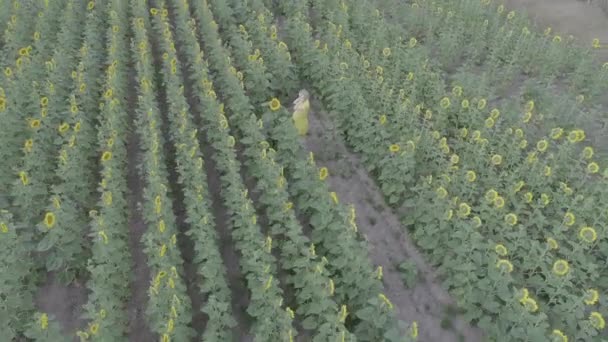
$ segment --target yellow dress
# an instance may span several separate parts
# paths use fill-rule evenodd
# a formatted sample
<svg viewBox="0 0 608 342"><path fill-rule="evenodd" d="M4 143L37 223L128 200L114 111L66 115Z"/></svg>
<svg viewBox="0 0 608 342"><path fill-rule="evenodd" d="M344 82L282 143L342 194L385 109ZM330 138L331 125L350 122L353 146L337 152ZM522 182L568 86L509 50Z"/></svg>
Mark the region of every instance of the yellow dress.
<svg viewBox="0 0 608 342"><path fill-rule="evenodd" d="M292 116L296 128L300 136L303 136L307 134L309 126L308 120L308 116L310 108L310 104L308 99L298 99L295 101L294 112Z"/></svg>

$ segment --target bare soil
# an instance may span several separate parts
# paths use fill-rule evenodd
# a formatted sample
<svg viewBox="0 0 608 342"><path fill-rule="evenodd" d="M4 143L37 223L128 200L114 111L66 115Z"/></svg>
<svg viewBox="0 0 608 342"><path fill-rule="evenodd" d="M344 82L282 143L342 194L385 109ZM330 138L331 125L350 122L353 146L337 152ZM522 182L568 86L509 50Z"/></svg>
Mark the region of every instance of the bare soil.
<svg viewBox="0 0 608 342"><path fill-rule="evenodd" d="M137 103L135 73L135 66L132 62L129 72L129 93L127 97L129 108L129 137L127 143L128 173L127 178L129 219L129 247L132 255L133 275L131 286L131 299L127 307L129 318L129 341L136 342L143 342L156 340L157 338L146 324L145 311L148 300L148 290L151 279L150 269L147 264L147 259L143 249L142 237L147 228L143 218L142 208L144 181L139 172L138 166L141 162L140 138L135 129L135 110Z"/></svg>
<svg viewBox="0 0 608 342"><path fill-rule="evenodd" d="M525 12L540 28L551 27L556 34L565 35L573 35L582 45L591 46L593 38L598 38L603 48L595 50L599 60L603 63L608 61L608 15L599 7L606 0L593 0L589 2L586 0L505 0L505 4L515 10Z"/></svg>
<svg viewBox="0 0 608 342"><path fill-rule="evenodd" d="M45 282L38 290L36 297L36 304L39 310L48 314L58 322L61 326L63 331L66 336L75 336L75 333L85 325L85 321L80 317L84 313L83 306L86 302L87 296L87 291L85 287L79 283L74 283L67 286L61 282L57 278L54 273L49 273Z"/></svg>

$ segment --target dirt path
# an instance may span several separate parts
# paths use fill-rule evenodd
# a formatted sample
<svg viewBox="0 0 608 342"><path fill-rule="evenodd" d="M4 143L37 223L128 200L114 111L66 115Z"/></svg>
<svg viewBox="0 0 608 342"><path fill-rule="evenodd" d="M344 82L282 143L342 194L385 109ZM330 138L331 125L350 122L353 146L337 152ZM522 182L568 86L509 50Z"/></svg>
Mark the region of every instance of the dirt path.
<svg viewBox="0 0 608 342"><path fill-rule="evenodd" d="M587 1L575 0L505 0L506 5L518 11L525 11L534 22L542 28L550 26L554 32L558 32L562 35L567 35L571 34L577 38L581 44L590 46L594 38L598 38L603 46L603 48L595 50L600 61L604 62L608 62L608 15L601 10L598 2L606 0L594 0L595 3L588 4Z"/></svg>
<svg viewBox="0 0 608 342"><path fill-rule="evenodd" d="M82 319L83 307L87 299L87 292L86 288L77 282L67 285L63 284L59 281L54 273L48 273L46 282L39 287L36 300L37 307L41 312L45 312L54 317L56 321L60 324L66 336L75 336L76 331L83 328L86 322Z"/></svg>
<svg viewBox="0 0 608 342"><path fill-rule="evenodd" d="M127 178L129 219L129 248L131 252L133 265L133 276L131 286L132 297L127 306L129 318L129 341L136 342L144 342L157 340L147 325L147 320L145 316L145 311L148 300L148 290L151 278L146 256L143 250L142 237L147 228L143 218L142 209L144 183L137 166L141 164L140 140L135 128L135 109L137 104L135 76L135 65L131 65L129 69L129 92L127 100L130 112L129 123L130 124L127 145L128 174Z"/></svg>
<svg viewBox="0 0 608 342"><path fill-rule="evenodd" d="M318 165L327 167L330 171L329 183L332 190L337 192L342 203L351 203L355 206L357 215L357 225L368 241L370 256L374 265L382 265L384 286L387 295L395 305L399 318L408 323L416 320L419 325L419 341L439 341L443 342L460 341L474 342L481 341L481 333L456 317L449 309L455 305L447 292L441 288L431 267L424 260L400 225L398 218L385 203L380 190L367 173L361 161L345 147L340 138L336 136L329 120L319 114L318 106L313 103L313 110L310 116L310 131L306 143L307 149L314 152ZM402 281L401 274L397 267L404 261L412 261L419 271L418 279L413 287L407 288Z"/></svg>

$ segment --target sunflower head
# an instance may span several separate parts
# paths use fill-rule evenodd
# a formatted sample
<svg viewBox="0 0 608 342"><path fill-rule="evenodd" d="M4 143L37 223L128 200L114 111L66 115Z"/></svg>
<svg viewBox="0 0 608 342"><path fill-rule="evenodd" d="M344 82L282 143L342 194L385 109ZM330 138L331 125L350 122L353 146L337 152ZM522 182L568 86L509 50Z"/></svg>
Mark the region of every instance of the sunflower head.
<svg viewBox="0 0 608 342"><path fill-rule="evenodd" d="M566 275L569 271L569 265L567 261L562 259L556 261L553 265L552 270L555 275L562 276Z"/></svg>
<svg viewBox="0 0 608 342"><path fill-rule="evenodd" d="M589 305L593 305L597 303L599 299L599 292L595 289L588 289L587 291L586 289L584 296L584 300L585 304Z"/></svg>
<svg viewBox="0 0 608 342"><path fill-rule="evenodd" d="M280 109L281 108L281 104L279 100L277 98L273 98L269 103L269 106L272 111L276 111Z"/></svg>

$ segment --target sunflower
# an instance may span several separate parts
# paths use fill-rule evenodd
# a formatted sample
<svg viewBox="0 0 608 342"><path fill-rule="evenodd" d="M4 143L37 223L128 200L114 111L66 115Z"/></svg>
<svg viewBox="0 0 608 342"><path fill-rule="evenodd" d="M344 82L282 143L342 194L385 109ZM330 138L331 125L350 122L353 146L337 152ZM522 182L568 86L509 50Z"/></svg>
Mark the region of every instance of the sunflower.
<svg viewBox="0 0 608 342"><path fill-rule="evenodd" d="M70 126L68 123L62 123L59 127L58 129L61 134L63 134L69 130Z"/></svg>
<svg viewBox="0 0 608 342"><path fill-rule="evenodd" d="M31 151L33 147L33 140L31 139L27 139L24 144L24 150L27 152L31 152Z"/></svg>
<svg viewBox="0 0 608 342"><path fill-rule="evenodd" d="M322 167L319 172L319 179L323 181L324 180L328 177L328 171L327 167Z"/></svg>
<svg viewBox="0 0 608 342"><path fill-rule="evenodd" d="M491 157L491 161L493 165L497 165L496 166L501 164L503 160L502 156L498 154L496 154Z"/></svg>
<svg viewBox="0 0 608 342"><path fill-rule="evenodd" d="M48 229L50 229L54 227L56 220L55 214L52 212L48 212L45 214L44 223Z"/></svg>
<svg viewBox="0 0 608 342"><path fill-rule="evenodd" d="M477 106L478 110L482 110L486 107L487 103L487 100L485 99L480 99L477 104Z"/></svg>
<svg viewBox="0 0 608 342"><path fill-rule="evenodd" d="M336 192L330 192L330 196L335 204L338 204L339 202L338 196Z"/></svg>
<svg viewBox="0 0 608 342"><path fill-rule="evenodd" d="M460 203L458 213L459 217L464 218L469 216L471 212L471 207L466 203Z"/></svg>
<svg viewBox="0 0 608 342"><path fill-rule="evenodd" d="M589 289L585 291L584 299L584 303L588 305L593 305L597 303L599 299L599 292L595 289Z"/></svg>
<svg viewBox="0 0 608 342"><path fill-rule="evenodd" d="M538 305L536 301L532 298L527 297L521 301L524 306L529 312L533 313L537 311L538 311Z"/></svg>
<svg viewBox="0 0 608 342"><path fill-rule="evenodd" d="M590 146L588 146L584 148L582 152L582 156L583 158L588 160L592 158L594 154L594 151L592 147Z"/></svg>
<svg viewBox="0 0 608 342"><path fill-rule="evenodd" d="M458 163L460 159L458 155L457 154L453 154L450 158L451 165L452 164L458 164Z"/></svg>
<svg viewBox="0 0 608 342"><path fill-rule="evenodd" d="M398 144L393 144L389 146L389 151L393 153L395 153L399 151L400 149L400 145Z"/></svg>
<svg viewBox="0 0 608 342"><path fill-rule="evenodd" d="M91 334L92 335L96 335L98 332L99 328L99 324L98 323L94 323L90 325L89 330Z"/></svg>
<svg viewBox="0 0 608 342"><path fill-rule="evenodd" d="M485 127L490 128L492 128L495 124L495 122L493 118L490 117L485 120Z"/></svg>
<svg viewBox="0 0 608 342"><path fill-rule="evenodd" d="M462 96L463 90L461 86L454 86L452 90L452 94L456 97L458 97Z"/></svg>
<svg viewBox="0 0 608 342"><path fill-rule="evenodd" d="M469 100L467 99L463 99L461 103L461 107L464 109L468 109L470 106Z"/></svg>
<svg viewBox="0 0 608 342"><path fill-rule="evenodd" d="M563 221L566 226L572 226L576 222L576 218L574 214L570 212L567 212L564 217L564 219Z"/></svg>
<svg viewBox="0 0 608 342"><path fill-rule="evenodd" d="M465 138L467 137L469 132L467 128L465 127L460 130L460 137Z"/></svg>
<svg viewBox="0 0 608 342"><path fill-rule="evenodd" d="M592 243L596 241L597 239L597 234L594 228L586 226L580 229L578 235L581 240L587 243Z"/></svg>
<svg viewBox="0 0 608 342"><path fill-rule="evenodd" d="M506 223L510 225L510 226L514 226L517 224L518 220L517 215L514 213L510 213L506 215L505 215L504 219Z"/></svg>
<svg viewBox="0 0 608 342"><path fill-rule="evenodd" d="M450 107L450 99L447 97L445 97L441 99L440 104L441 108L446 109Z"/></svg>
<svg viewBox="0 0 608 342"><path fill-rule="evenodd" d="M542 193L541 196L541 202L542 202L544 206L546 206L550 203L550 199L549 195L548 195L544 193Z"/></svg>
<svg viewBox="0 0 608 342"><path fill-rule="evenodd" d="M598 330L601 330L605 328L605 321L601 313L597 312L592 312L589 317L592 326Z"/></svg>
<svg viewBox="0 0 608 342"><path fill-rule="evenodd" d="M569 271L569 265L567 261L562 259L556 261L553 265L552 269L553 273L559 276L563 276L567 274Z"/></svg>
<svg viewBox="0 0 608 342"><path fill-rule="evenodd" d="M21 171L20 173L19 171L19 175L22 185L24 185L24 186L29 184L29 180L26 172L25 171Z"/></svg>
<svg viewBox="0 0 608 342"><path fill-rule="evenodd" d="M42 313L44 314L41 314L39 320L40 326L42 330L46 330L48 327L48 317L46 313Z"/></svg>
<svg viewBox="0 0 608 342"><path fill-rule="evenodd" d="M551 337L552 337L551 341L554 342L568 342L568 337L561 331L557 329L554 329L552 332Z"/></svg>
<svg viewBox="0 0 608 342"><path fill-rule="evenodd" d="M520 180L514 187L514 192L516 193L520 191L521 191L521 189L525 186L525 182L522 180Z"/></svg>
<svg viewBox="0 0 608 342"><path fill-rule="evenodd" d="M410 38L410 39L408 43L408 46L411 48L415 47L417 44L417 39L414 37Z"/></svg>
<svg viewBox="0 0 608 342"><path fill-rule="evenodd" d="M562 137L564 130L561 128L553 128L550 135L552 139L556 140Z"/></svg>
<svg viewBox="0 0 608 342"><path fill-rule="evenodd" d="M592 41L592 46L594 49L598 49L602 47L601 46L600 42L598 38L594 38Z"/></svg>
<svg viewBox="0 0 608 342"><path fill-rule="evenodd" d="M503 197L501 196L497 196L494 200L493 202L495 206L495 207L499 209L504 207L505 203L505 201Z"/></svg>
<svg viewBox="0 0 608 342"><path fill-rule="evenodd" d="M481 227L482 223L482 222L479 216L474 216L472 220L473 220L474 227L477 228Z"/></svg>
<svg viewBox="0 0 608 342"><path fill-rule="evenodd" d="M389 47L385 47L382 51L383 56L385 57L389 57L391 54L391 49Z"/></svg>
<svg viewBox="0 0 608 342"><path fill-rule="evenodd" d="M592 162L587 165L587 172L591 174L595 174L599 172L599 166L596 162Z"/></svg>
<svg viewBox="0 0 608 342"><path fill-rule="evenodd" d="M549 249L553 250L557 250L559 247L558 243L554 238L550 237L547 238L547 243L549 247Z"/></svg>
<svg viewBox="0 0 608 342"><path fill-rule="evenodd" d="M474 171L470 170L466 172L466 180L471 183L475 181L477 177L476 173Z"/></svg>
<svg viewBox="0 0 608 342"><path fill-rule="evenodd" d="M510 273L512 272L514 267L510 261L505 259L499 259L497 263L496 262L496 267L501 271L503 272Z"/></svg>
<svg viewBox="0 0 608 342"><path fill-rule="evenodd" d="M496 244L494 248L495 251L498 255L503 257L507 255L508 253L508 251L506 247L502 244Z"/></svg>
<svg viewBox="0 0 608 342"><path fill-rule="evenodd" d="M108 151L104 151L106 152L103 152L101 160L104 162L109 161L112 157L112 152Z"/></svg>
<svg viewBox="0 0 608 342"><path fill-rule="evenodd" d="M29 126L30 124L30 128L34 129L38 129L40 127L41 123L41 121L37 119L33 119L35 120L31 120Z"/></svg>
<svg viewBox="0 0 608 342"><path fill-rule="evenodd" d="M548 144L547 140L544 139L537 142L536 147L539 152L545 152L547 149L549 144Z"/></svg>
<svg viewBox="0 0 608 342"><path fill-rule="evenodd" d="M280 101L276 98L274 98L270 101L269 106L272 111L276 111L280 109L281 108L281 104Z"/></svg>
<svg viewBox="0 0 608 342"><path fill-rule="evenodd" d="M485 195L485 199L489 202L493 202L498 195L497 191L493 189L491 189L487 191Z"/></svg>
<svg viewBox="0 0 608 342"><path fill-rule="evenodd" d="M436 193L439 199L445 199L448 195L448 194L447 190L443 187L438 187L440 188L436 189Z"/></svg>
<svg viewBox="0 0 608 342"><path fill-rule="evenodd" d="M528 143L526 139L523 139L519 142L518 147L521 149L525 149L527 147Z"/></svg>
<svg viewBox="0 0 608 342"><path fill-rule="evenodd" d="M528 112L532 112L535 108L535 102L533 100L529 100L526 104L525 107L525 111Z"/></svg>

